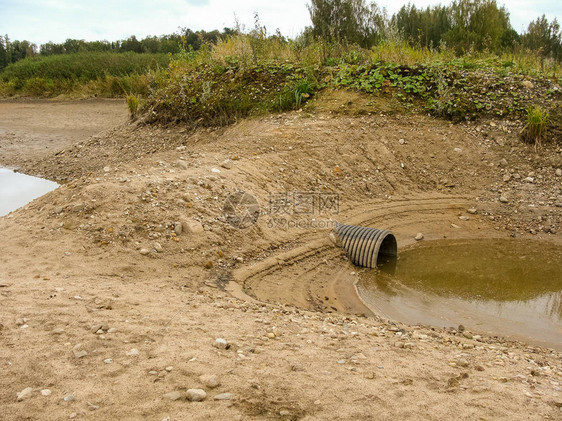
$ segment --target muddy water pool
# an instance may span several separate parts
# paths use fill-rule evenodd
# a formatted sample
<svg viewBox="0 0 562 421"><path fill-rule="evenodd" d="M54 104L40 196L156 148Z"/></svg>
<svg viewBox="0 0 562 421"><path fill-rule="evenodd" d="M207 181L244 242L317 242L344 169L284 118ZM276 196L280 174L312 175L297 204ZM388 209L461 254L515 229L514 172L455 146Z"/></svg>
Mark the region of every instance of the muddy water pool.
<svg viewBox="0 0 562 421"><path fill-rule="evenodd" d="M414 246L400 251L398 260L379 270L366 270L360 273L358 292L365 303L375 311L395 320L411 324L419 323L442 327L462 325L479 331L515 338L562 349L562 247L546 242L511 239L483 239L479 240L447 240L419 243Z"/></svg>

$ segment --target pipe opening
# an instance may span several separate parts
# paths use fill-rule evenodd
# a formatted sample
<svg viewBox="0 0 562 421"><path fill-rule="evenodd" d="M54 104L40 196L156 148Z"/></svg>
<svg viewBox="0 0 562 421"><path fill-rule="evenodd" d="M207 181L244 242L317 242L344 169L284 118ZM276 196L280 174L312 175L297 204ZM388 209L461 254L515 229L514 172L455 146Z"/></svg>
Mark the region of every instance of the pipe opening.
<svg viewBox="0 0 562 421"><path fill-rule="evenodd" d="M396 267L397 249L397 244L396 239L390 231L358 226L338 224L336 227L335 232L348 256L352 262L356 265L369 268L376 268L381 264L386 265L393 260Z"/></svg>

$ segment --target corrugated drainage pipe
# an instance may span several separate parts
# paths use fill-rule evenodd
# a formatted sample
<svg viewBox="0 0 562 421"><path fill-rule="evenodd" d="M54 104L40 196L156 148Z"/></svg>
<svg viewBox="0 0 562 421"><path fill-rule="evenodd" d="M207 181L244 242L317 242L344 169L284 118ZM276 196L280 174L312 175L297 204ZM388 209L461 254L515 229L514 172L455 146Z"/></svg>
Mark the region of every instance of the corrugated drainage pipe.
<svg viewBox="0 0 562 421"><path fill-rule="evenodd" d="M341 224L338 223L334 231L351 261L356 265L369 268L376 268L379 260L379 256L389 258L397 258L397 244L395 236L388 230Z"/></svg>

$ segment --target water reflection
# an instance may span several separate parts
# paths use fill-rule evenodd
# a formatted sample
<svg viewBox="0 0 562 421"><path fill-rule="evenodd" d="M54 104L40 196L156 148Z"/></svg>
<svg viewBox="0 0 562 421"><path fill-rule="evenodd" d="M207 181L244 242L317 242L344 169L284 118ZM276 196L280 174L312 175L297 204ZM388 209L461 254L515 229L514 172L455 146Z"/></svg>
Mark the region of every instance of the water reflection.
<svg viewBox="0 0 562 421"><path fill-rule="evenodd" d="M19 208L25 205L31 201L53 190L58 187L57 183L47 180L18 173L0 167L0 217L6 215L10 212Z"/></svg>
<svg viewBox="0 0 562 421"><path fill-rule="evenodd" d="M363 271L358 286L360 294L369 305L395 319L410 323L423 323L444 326L462 324L493 330L497 333L521 335L545 341L554 346L562 346L562 248L546 242L510 240L446 240L419 244L400 253L398 262L386 261L375 271Z"/></svg>

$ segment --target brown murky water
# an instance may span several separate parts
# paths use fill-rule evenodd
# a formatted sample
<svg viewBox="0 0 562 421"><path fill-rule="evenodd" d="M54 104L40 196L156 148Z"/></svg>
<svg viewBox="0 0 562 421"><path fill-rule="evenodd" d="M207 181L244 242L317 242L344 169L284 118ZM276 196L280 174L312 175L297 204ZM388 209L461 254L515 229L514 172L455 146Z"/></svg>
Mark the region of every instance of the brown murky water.
<svg viewBox="0 0 562 421"><path fill-rule="evenodd" d="M562 349L562 247L544 242L509 239L481 240L445 240L421 243L400 252L398 261L376 271L362 271L358 285L359 294L368 306L392 319L412 324L420 323L442 327L463 325L472 329L528 341Z"/></svg>

